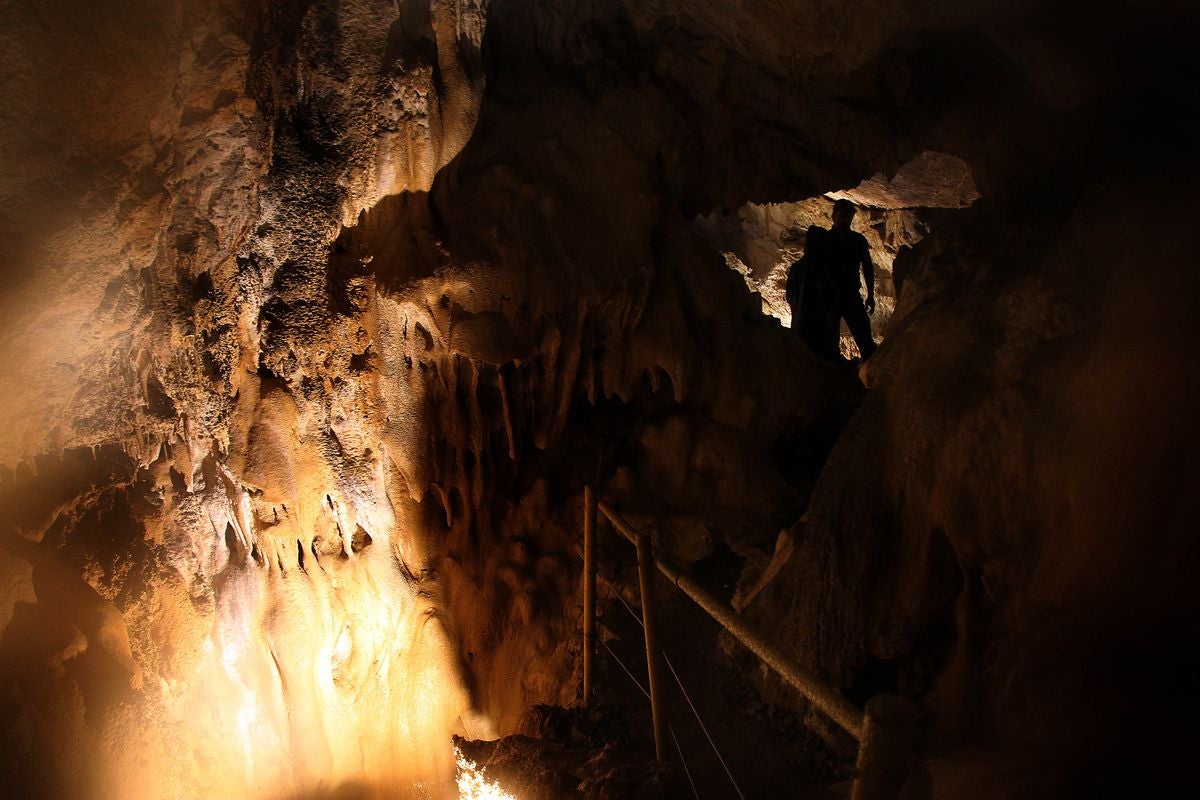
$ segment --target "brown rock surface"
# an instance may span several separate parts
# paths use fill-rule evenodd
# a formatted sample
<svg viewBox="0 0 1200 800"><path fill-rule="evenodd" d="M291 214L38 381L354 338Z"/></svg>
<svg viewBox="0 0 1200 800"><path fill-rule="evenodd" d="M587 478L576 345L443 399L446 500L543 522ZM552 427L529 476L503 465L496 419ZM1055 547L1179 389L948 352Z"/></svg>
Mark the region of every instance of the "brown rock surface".
<svg viewBox="0 0 1200 800"><path fill-rule="evenodd" d="M792 651L860 701L873 691L903 691L924 704L933 795L967 797L981 774L999 796L1048 794L1123 748L1131 771L1169 772L1168 754L1191 752L1173 709L1188 670L1173 644L1195 626L1194 548L1185 499L1195 494L1190 253L1189 231L1163 222L1193 216L1191 144L1174 123L1194 100L1182 63L1197 20L1187 7L1089 9L988 3L573 2L569 1L122 2L0 5L2 273L0 481L0 776L29 797L305 796L333 790L453 792L450 737L529 732L531 706L576 699L579 488L601 468L609 497L666 532L659 538L686 562L731 552L762 580L738 602ZM778 271L802 222L818 220L835 192L859 202L895 317L865 376L872 388L811 489L854 394L759 306L777 307ZM1129 724L1158 732L1158 747L1130 745ZM720 250L738 257L761 300L727 267ZM793 530L768 565L780 523ZM804 705L766 685L779 704Z"/></svg>

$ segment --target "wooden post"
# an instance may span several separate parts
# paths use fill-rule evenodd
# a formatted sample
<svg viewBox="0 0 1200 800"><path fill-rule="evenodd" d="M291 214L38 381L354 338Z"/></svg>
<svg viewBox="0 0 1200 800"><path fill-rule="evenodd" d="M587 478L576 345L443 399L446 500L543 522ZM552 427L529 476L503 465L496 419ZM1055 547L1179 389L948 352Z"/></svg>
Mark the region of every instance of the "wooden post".
<svg viewBox="0 0 1200 800"><path fill-rule="evenodd" d="M915 706L906 698L896 695L878 695L867 703L856 769L857 774L852 789L851 800L894 800L899 794L908 777L914 761L913 749L917 712Z"/></svg>
<svg viewBox="0 0 1200 800"><path fill-rule="evenodd" d="M590 706L594 687L595 619L596 615L596 590L595 543L597 511L594 489L587 484L584 488L584 551L583 600L584 608L583 631L583 706Z"/></svg>
<svg viewBox="0 0 1200 800"><path fill-rule="evenodd" d="M657 761L664 762L666 753L664 731L665 725L662 705L661 688L662 684L654 596L654 579L655 569L650 534L639 534L636 541L640 590L647 658L650 698Z"/></svg>
<svg viewBox="0 0 1200 800"><path fill-rule="evenodd" d="M664 560L658 559L654 562L658 570L767 665L855 738L862 741L863 712L848 702L836 691L825 685L814 675L797 662L769 643L730 607L706 590L698 583ZM598 505L599 511L607 517L617 531L636 545L638 534L612 509L601 501ZM639 548L639 563L642 554Z"/></svg>
<svg viewBox="0 0 1200 800"><path fill-rule="evenodd" d="M672 564L654 558L649 535L637 532L603 501L597 501L596 506L619 533L636 545L646 642L651 701L658 759L663 760L663 722L653 592L653 573L656 568L752 652L857 740L860 744L851 800L894 800L903 787L916 760L914 746L918 713L916 707L904 697L893 695L878 695L869 702L864 713L794 660L767 642L734 611Z"/></svg>

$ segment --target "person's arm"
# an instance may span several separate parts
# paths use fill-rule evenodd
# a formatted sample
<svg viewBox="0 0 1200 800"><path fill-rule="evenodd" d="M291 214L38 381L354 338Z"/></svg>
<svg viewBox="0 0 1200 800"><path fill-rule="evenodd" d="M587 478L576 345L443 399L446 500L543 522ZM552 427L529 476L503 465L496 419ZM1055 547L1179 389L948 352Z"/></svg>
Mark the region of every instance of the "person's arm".
<svg viewBox="0 0 1200 800"><path fill-rule="evenodd" d="M864 237L862 240L862 252L861 261L863 273L867 290L867 296L865 306L868 314L874 314L875 307L874 266L870 255L869 246Z"/></svg>

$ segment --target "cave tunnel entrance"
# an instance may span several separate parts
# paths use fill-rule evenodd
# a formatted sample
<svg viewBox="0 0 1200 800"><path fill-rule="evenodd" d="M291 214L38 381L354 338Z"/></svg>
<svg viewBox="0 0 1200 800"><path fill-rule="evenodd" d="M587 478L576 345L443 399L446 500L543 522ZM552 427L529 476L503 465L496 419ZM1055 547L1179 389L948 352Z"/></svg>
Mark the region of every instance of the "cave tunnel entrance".
<svg viewBox="0 0 1200 800"><path fill-rule="evenodd" d="M876 307L871 317L872 334L878 345L887 334L902 281L904 255L932 232L929 212L934 209L964 209L981 197L967 163L955 156L934 151L924 151L902 166L892 177L879 173L850 189L830 191L818 196L777 203L746 203L731 213L714 212L694 218L693 231L719 253L728 267L742 276L750 290L760 296L763 314L777 318L785 328L792 328L792 312L787 299L788 274L793 264L804 255L806 231L813 225L829 228L834 202L847 199L859 210L851 227L866 236L875 270ZM859 357L858 349L844 319L840 323L839 348L844 360Z"/></svg>
<svg viewBox="0 0 1200 800"><path fill-rule="evenodd" d="M657 777L672 791L686 793L701 785L700 796L819 796L825 787L850 781L856 742L812 710L806 716L795 711L791 691L678 592L660 584L661 647L670 666L664 700L670 722L668 771ZM579 402L569 417L593 432L606 431L592 447L606 452L600 480L604 495L622 497L631 516L654 533L655 546L687 564L696 580L739 609L749 605L794 546L792 528L832 447L861 396L835 398L822 420L801 437L786 435L775 443L772 468L791 486L792 502L776 502L773 519L733 521L699 505L649 496L675 449L694 457L699 447L675 430L689 406L674 400L669 374L661 382L650 376L632 397ZM860 211L852 227L866 237L875 267L876 310L872 320L876 342L886 337L903 282L905 253L932 234L936 210L966 209L981 197L967 163L954 156L926 150L890 176L878 174L852 188L790 202L760 204L748 202L732 213L713 212L691 220L694 237L711 247L760 299L762 312L790 329L792 313L786 299L787 270L804 253L804 233L811 225L830 226L833 202L848 199ZM599 563L599 636L596 706L587 717L577 709L543 709L538 723L544 746L539 754L549 761L587 761L578 752L603 740L625 753L622 769L610 775L610 787L629 779L626 772L653 768L635 756L652 750L647 668L641 629L635 558L628 543L601 523ZM523 755L507 744L472 742L463 746L502 775L521 771ZM891 685L889 677L872 683L867 675L851 694L858 705ZM848 359L858 355L852 336L841 322L841 356ZM767 538L781 527L773 559ZM746 769L756 761L772 764L769 770Z"/></svg>

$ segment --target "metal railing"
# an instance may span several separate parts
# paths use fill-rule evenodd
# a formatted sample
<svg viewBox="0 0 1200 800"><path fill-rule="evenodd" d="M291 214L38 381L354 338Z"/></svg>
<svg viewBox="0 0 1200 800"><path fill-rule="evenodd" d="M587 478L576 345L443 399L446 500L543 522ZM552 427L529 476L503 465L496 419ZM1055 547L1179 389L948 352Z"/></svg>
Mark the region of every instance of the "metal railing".
<svg viewBox="0 0 1200 800"><path fill-rule="evenodd" d="M584 549L583 702L589 704L594 688L595 592L595 549L597 509L618 532L637 547L639 583L646 648L650 698L657 759L665 760L665 721L662 702L662 682L653 576L655 568L728 632L812 704L860 743L851 800L895 800L912 766L916 709L906 698L894 695L878 695L861 710L763 637L734 610L670 562L654 555L650 533L636 531L614 509L596 498L593 488L587 485L584 494Z"/></svg>

